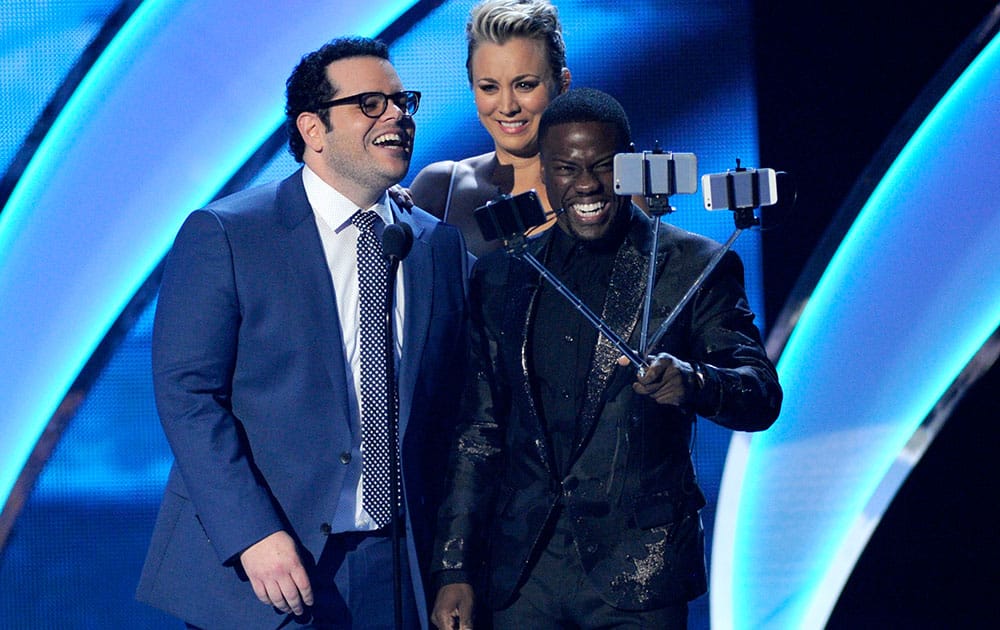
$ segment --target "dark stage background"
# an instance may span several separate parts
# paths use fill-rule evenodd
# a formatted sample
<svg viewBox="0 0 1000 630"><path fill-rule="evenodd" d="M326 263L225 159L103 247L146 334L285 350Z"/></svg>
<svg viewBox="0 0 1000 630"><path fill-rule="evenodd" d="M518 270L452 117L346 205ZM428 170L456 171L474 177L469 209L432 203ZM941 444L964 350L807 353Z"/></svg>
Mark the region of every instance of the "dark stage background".
<svg viewBox="0 0 1000 630"><path fill-rule="evenodd" d="M837 212L873 157L926 86L956 50L997 4L993 2L970 0L966 2L827 2L761 1L754 4L761 163L794 173L799 191L797 210L780 230L763 232L765 303L772 325L788 302L795 303L797 282L814 251L821 257L827 246L822 236L829 229L836 233L834 246L846 227L837 224ZM992 598L1000 585L1000 558L991 507L998 470L994 447L998 438L1000 372L996 364L963 401L899 491L859 561L829 621L828 628L981 628L996 616ZM941 221L962 220L954 216L940 216Z"/></svg>

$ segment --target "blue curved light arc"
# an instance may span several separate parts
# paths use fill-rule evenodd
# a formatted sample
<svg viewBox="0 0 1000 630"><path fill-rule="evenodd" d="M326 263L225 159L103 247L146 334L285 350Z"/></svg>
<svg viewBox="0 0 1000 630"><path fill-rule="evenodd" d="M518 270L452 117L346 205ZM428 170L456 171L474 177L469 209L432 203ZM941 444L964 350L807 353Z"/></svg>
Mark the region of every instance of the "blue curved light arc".
<svg viewBox="0 0 1000 630"><path fill-rule="evenodd" d="M806 306L777 366L787 397L776 427L750 439L740 497L730 497L739 513L727 517L733 572L730 577L733 609L712 608L720 628L823 628L871 532L903 478L886 477L906 444L949 386L1000 324L1000 214L996 202L998 178L995 157L1000 154L1000 37L987 45L935 107L887 171L846 236Z"/></svg>

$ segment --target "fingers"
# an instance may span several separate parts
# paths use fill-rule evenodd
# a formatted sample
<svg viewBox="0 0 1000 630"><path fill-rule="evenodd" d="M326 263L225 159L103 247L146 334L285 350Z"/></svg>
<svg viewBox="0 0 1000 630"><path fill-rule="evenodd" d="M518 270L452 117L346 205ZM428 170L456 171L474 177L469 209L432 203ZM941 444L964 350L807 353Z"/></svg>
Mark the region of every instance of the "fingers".
<svg viewBox="0 0 1000 630"><path fill-rule="evenodd" d="M436 605L431 618L432 623L440 630L453 630L459 622L459 616L457 608L454 608L446 610Z"/></svg>
<svg viewBox="0 0 1000 630"><path fill-rule="evenodd" d="M683 404L687 398L687 392L682 369L687 364L666 353L653 357L649 368L643 373L638 375L636 381L633 385L633 389L637 394L649 396L658 404L679 406Z"/></svg>
<svg viewBox="0 0 1000 630"><path fill-rule="evenodd" d="M664 387L651 394L654 401L661 405L673 405L677 406L681 404L684 399L684 392L683 388Z"/></svg>
<svg viewBox="0 0 1000 630"><path fill-rule="evenodd" d="M436 610L432 616L431 621L438 630L453 630L458 618L455 612L450 612L438 611Z"/></svg>
<svg viewBox="0 0 1000 630"><path fill-rule="evenodd" d="M264 583L251 577L250 581L255 594L259 601L264 604L270 604L271 600Z"/></svg>
<svg viewBox="0 0 1000 630"><path fill-rule="evenodd" d="M449 584L439 590L435 603L431 619L435 626L440 630L473 630L472 614L474 603L474 592L469 584Z"/></svg>
<svg viewBox="0 0 1000 630"><path fill-rule="evenodd" d="M298 616L303 615L306 606L311 606L313 602L311 586L303 571L301 576L295 577L288 575L278 579L267 581L251 580L254 591L258 598L263 604L271 606L285 613L292 613Z"/></svg>
<svg viewBox="0 0 1000 630"><path fill-rule="evenodd" d="M306 606L312 605L312 595L311 586L304 570L300 567L297 571L294 571L284 579L279 581L279 586L286 606L276 606L285 613L292 612L297 616L303 615Z"/></svg>
<svg viewBox="0 0 1000 630"><path fill-rule="evenodd" d="M644 394L651 394L657 390L666 383L670 381L673 374L677 370L672 370L673 366L661 362L655 361L642 373L637 375L634 388L637 393Z"/></svg>
<svg viewBox="0 0 1000 630"><path fill-rule="evenodd" d="M409 189L405 188L398 184L396 184L388 189L388 191L393 200L404 210L411 210L415 205Z"/></svg>
<svg viewBox="0 0 1000 630"><path fill-rule="evenodd" d="M457 624L458 630L473 630L473 624L471 616L471 610L467 609L462 609L458 611Z"/></svg>
<svg viewBox="0 0 1000 630"><path fill-rule="evenodd" d="M431 621L439 630L453 630L454 625L458 618L457 603L444 598L439 594L432 612Z"/></svg>
<svg viewBox="0 0 1000 630"><path fill-rule="evenodd" d="M292 574L292 578L302 599L302 603L306 606L312 606L314 602L313 594L308 576L304 569L301 566L299 571Z"/></svg>
<svg viewBox="0 0 1000 630"><path fill-rule="evenodd" d="M669 382L671 383L656 383L649 385L644 385L637 383L633 384L634 391L638 394L648 396L659 404L664 404L679 405L683 401L685 393L683 386L677 383Z"/></svg>
<svg viewBox="0 0 1000 630"><path fill-rule="evenodd" d="M302 610L302 605L300 596L290 581L278 581L267 585L269 601L271 605L284 613L289 613L293 612L297 615L301 614Z"/></svg>
<svg viewBox="0 0 1000 630"><path fill-rule="evenodd" d="M285 613L303 614L305 607L313 604L313 596L309 579L300 559L293 540L286 532L279 531L263 539L250 547L241 554L241 561L245 572L257 597L262 603L272 606Z"/></svg>
<svg viewBox="0 0 1000 630"><path fill-rule="evenodd" d="M464 613L456 609L450 612L436 611L432 617L432 623L440 630L473 630L473 624L467 613Z"/></svg>

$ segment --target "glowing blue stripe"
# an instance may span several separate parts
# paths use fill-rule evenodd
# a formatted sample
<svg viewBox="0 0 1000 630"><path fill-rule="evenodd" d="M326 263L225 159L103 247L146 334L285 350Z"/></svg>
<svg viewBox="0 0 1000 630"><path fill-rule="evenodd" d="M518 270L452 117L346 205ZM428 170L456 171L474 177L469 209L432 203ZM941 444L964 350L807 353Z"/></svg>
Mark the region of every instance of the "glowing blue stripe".
<svg viewBox="0 0 1000 630"><path fill-rule="evenodd" d="M715 533L732 551L732 575L721 576L733 596L733 609L713 605L713 628L823 628L871 532L904 477L890 472L904 446L966 364L1000 324L1000 213L998 209L996 157L1000 154L1000 40L994 39L959 78L899 155L862 210L811 297L778 364L786 396L781 418L772 430L752 437L746 457L741 496L724 496L728 531ZM729 487L740 488L739 471L726 471Z"/></svg>
<svg viewBox="0 0 1000 630"><path fill-rule="evenodd" d="M333 37L346 34L375 35L396 19L415 2L372 0L363 3L311 0L298 2L149 0L143 2L89 73L50 130L0 216L0 399L0 505L4 504L36 442L77 375L120 312L165 253L184 215L209 200L282 121L284 80L301 55Z"/></svg>

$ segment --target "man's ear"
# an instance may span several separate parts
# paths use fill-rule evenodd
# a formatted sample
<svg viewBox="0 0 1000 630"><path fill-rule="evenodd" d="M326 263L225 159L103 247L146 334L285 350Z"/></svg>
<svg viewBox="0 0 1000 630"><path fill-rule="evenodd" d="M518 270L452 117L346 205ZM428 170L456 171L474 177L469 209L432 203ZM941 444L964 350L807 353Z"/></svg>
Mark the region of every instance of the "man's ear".
<svg viewBox="0 0 1000 630"><path fill-rule="evenodd" d="M318 153L322 151L323 147L323 138L327 131L327 127L317 113L311 112L301 112L296 120L296 126L307 147L313 151Z"/></svg>

